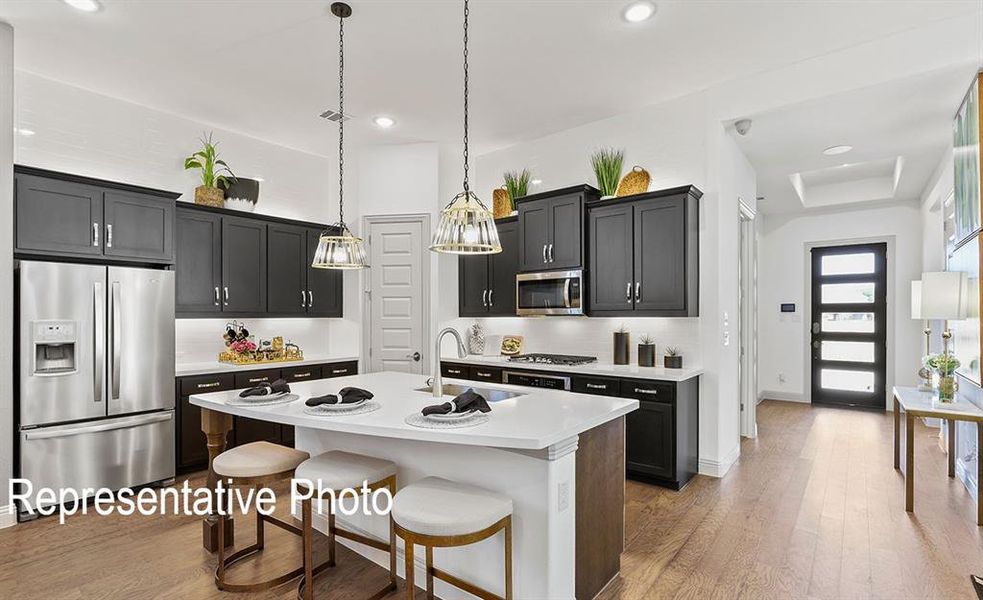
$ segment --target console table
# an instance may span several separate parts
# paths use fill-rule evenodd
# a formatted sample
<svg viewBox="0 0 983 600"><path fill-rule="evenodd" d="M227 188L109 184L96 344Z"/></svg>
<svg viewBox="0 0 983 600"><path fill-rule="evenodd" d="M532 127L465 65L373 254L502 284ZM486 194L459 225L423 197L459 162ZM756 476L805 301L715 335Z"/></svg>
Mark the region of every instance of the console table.
<svg viewBox="0 0 983 600"><path fill-rule="evenodd" d="M955 476L956 420L974 422L977 426L978 449L983 447L983 410L973 404L962 399L950 404L938 404L933 402L933 392L907 387L894 387L894 467L903 473L905 480L905 510L913 513L914 497L914 418L920 417L945 419L948 425L948 477ZM905 462L903 472L901 468L901 412L905 415ZM977 502L977 526L983 526L983 495L979 495ZM983 482L983 460L977 459L977 482Z"/></svg>

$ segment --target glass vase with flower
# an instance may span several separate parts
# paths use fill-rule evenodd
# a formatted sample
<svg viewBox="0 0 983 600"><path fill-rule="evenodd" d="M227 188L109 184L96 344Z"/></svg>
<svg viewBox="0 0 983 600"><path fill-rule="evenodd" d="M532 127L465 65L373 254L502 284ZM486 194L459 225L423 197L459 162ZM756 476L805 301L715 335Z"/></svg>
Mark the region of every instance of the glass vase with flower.
<svg viewBox="0 0 983 600"><path fill-rule="evenodd" d="M932 370L936 376L935 389L938 402L943 403L951 403L955 401L956 394L958 390L958 382L954 371L960 367L960 361L954 356L948 352L944 352L927 356L924 361L924 366Z"/></svg>

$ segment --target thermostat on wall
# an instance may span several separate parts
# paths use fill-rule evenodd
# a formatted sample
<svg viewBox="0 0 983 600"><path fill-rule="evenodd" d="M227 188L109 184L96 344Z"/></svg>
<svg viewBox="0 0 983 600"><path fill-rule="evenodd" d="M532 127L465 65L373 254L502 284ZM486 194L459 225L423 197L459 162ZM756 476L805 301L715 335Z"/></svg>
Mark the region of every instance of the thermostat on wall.
<svg viewBox="0 0 983 600"><path fill-rule="evenodd" d="M783 313L794 313L796 310L794 303L782 303L780 306L780 311Z"/></svg>

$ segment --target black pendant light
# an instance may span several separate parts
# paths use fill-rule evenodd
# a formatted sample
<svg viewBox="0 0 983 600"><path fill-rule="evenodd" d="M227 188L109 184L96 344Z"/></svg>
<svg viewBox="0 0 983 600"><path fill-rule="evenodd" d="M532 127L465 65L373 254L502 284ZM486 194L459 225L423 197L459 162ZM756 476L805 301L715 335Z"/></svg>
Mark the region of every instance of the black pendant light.
<svg viewBox="0 0 983 600"><path fill-rule="evenodd" d="M500 253L502 249L493 214L470 189L468 174L469 167L468 138L469 113L468 108L469 85L468 56L468 25L469 9L468 0L464 0L464 50L463 54L464 76L464 149L463 153L464 163L463 191L458 194L442 209L439 222L431 243L430 249L435 252L457 254L487 254Z"/></svg>
<svg viewBox="0 0 983 600"><path fill-rule="evenodd" d="M338 121L339 131L339 144L338 148L339 160L338 178L339 184L339 221L321 233L311 266L322 269L359 269L367 267L363 240L352 233L344 220L344 124L345 117L344 108L344 20L352 15L352 9L347 3L335 2L330 7L331 12L339 18L339 117Z"/></svg>

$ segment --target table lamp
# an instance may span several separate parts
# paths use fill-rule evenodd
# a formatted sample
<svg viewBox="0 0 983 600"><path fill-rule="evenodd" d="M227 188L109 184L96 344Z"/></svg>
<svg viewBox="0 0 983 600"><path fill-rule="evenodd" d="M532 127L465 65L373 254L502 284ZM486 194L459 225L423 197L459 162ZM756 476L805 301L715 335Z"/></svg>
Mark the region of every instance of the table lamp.
<svg viewBox="0 0 983 600"><path fill-rule="evenodd" d="M968 294L968 279L966 273L951 271L944 272L931 272L922 274L920 312L922 319L959 320L966 318ZM945 322L943 334L944 353L949 353L948 345L952 335Z"/></svg>

